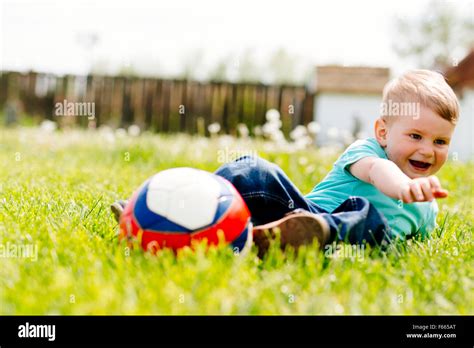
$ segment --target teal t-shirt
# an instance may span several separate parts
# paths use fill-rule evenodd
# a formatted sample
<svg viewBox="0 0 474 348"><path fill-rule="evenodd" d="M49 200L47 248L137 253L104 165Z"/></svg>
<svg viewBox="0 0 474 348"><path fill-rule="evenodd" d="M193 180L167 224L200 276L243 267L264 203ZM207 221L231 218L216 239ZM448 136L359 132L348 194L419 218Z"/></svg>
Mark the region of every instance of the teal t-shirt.
<svg viewBox="0 0 474 348"><path fill-rule="evenodd" d="M349 168L352 164L365 157L375 157L387 159L385 151L374 138L368 138L363 140L359 140L350 145L334 164L333 168L327 175L306 197L319 206L329 212L333 211L347 199L351 196L359 196L367 198L386 218L391 229L391 237L404 239L419 234L425 237L435 228L438 209L436 201L404 204L399 200L393 199L380 192L376 187L357 178L350 173Z"/></svg>

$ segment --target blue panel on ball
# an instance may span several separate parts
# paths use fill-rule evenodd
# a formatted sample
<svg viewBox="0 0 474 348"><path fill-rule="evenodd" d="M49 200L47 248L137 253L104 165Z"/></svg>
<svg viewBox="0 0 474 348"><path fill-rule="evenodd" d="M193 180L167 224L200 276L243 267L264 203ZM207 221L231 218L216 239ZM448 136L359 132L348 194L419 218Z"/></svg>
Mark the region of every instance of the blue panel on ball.
<svg viewBox="0 0 474 348"><path fill-rule="evenodd" d="M231 245L232 249L233 249L237 248L238 252L241 252L244 248L246 244L248 237L248 233L250 233L252 232L249 232L250 220L249 220L244 230L237 239L232 242Z"/></svg>
<svg viewBox="0 0 474 348"><path fill-rule="evenodd" d="M174 223L166 218L151 211L149 209L146 202L146 198L148 190L149 182L142 187L142 188L138 195L134 209L134 214L141 228L154 231L161 232L173 232L186 234L192 231L184 227Z"/></svg>
<svg viewBox="0 0 474 348"><path fill-rule="evenodd" d="M209 226L216 224L217 222L225 216L231 205L233 201L233 196L220 196L218 206L216 210L216 213L212 222Z"/></svg>

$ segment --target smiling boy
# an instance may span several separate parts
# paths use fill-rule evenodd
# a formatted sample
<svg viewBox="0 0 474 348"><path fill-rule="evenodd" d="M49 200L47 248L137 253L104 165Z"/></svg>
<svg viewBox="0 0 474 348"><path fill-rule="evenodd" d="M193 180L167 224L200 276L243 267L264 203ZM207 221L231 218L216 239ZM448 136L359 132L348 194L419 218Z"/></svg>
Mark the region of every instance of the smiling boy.
<svg viewBox="0 0 474 348"><path fill-rule="evenodd" d="M447 191L443 189L438 179L435 175L444 164L448 156L449 144L454 131L459 112L459 108L456 96L440 74L425 70L411 71L388 83L384 89L383 103L416 103L420 106L412 110L419 110L416 114L400 115L383 114L375 121L375 137L358 141L351 145L338 160L333 170L307 197L313 202L324 207L330 211L348 195L361 196L366 198L386 217L390 230L389 237L398 237L402 239L418 234L427 235L435 226L435 221L438 210L435 198L447 197Z"/></svg>
<svg viewBox="0 0 474 348"><path fill-rule="evenodd" d="M265 252L272 238L279 232L283 248L286 244L296 247L309 243L316 237L321 245L340 240L356 243L383 244L395 239L405 240L416 235L426 236L435 228L438 209L435 199L446 197L448 193L435 175L447 160L449 147L459 112L459 106L456 96L440 73L426 70L413 70L389 82L384 88L383 103L392 107L381 109L391 111L396 104L398 110L413 110L407 114L383 112L375 122L375 137L356 141L341 155L325 178L307 195L303 196L278 167L259 158L253 169L238 160L220 168L216 173L225 177L235 185L246 201L257 225L254 229L254 238L261 255ZM297 211L285 207L285 202L292 202ZM407 108L406 104L416 106Z"/></svg>

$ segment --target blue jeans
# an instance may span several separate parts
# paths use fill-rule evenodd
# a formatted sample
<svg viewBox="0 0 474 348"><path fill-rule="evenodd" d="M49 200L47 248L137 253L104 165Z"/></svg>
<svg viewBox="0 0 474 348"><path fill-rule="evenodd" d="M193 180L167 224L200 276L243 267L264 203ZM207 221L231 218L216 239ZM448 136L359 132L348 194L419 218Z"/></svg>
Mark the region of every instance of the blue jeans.
<svg viewBox="0 0 474 348"><path fill-rule="evenodd" d="M366 242L372 245L380 245L384 240L389 241L388 224L384 216L364 197L350 197L335 210L329 213L305 197L278 166L258 157L244 156L234 161L223 165L214 173L223 177L232 183L239 192L250 210L253 224L260 225L277 220L295 209L302 209L319 215L327 221L330 227L331 235L330 243L337 240L345 241L354 244L361 244Z"/></svg>

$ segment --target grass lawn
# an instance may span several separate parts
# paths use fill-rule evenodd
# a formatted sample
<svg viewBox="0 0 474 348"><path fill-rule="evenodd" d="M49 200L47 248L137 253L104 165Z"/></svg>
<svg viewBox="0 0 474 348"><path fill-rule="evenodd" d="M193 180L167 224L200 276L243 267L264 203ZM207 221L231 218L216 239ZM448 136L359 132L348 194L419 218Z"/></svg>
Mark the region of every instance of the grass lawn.
<svg viewBox="0 0 474 348"><path fill-rule="evenodd" d="M234 158L244 149L255 151L261 156L278 163L304 193L309 192L330 169L338 153L313 150L293 152L273 148L262 142L249 143L225 138L211 140L184 136L117 136L106 133L78 131L47 133L34 129L0 129L0 249L0 314L474 314L474 252L472 236L473 212L473 163L449 162L438 175L442 183L450 192L449 198L440 201L439 227L428 241L414 240L383 253L376 249L368 250L359 258L340 257L328 258L314 246L306 248L296 256L273 249L263 261L258 260L255 249L246 257L235 257L229 247L214 248L207 253L200 247L195 253L185 249L177 258L170 251L161 251L156 256L137 250L130 251L116 240L116 224L109 211L109 204L119 198L127 198L139 184L158 171L172 167L189 166L214 171L223 161ZM7 247L37 247L37 258L6 254Z"/></svg>

